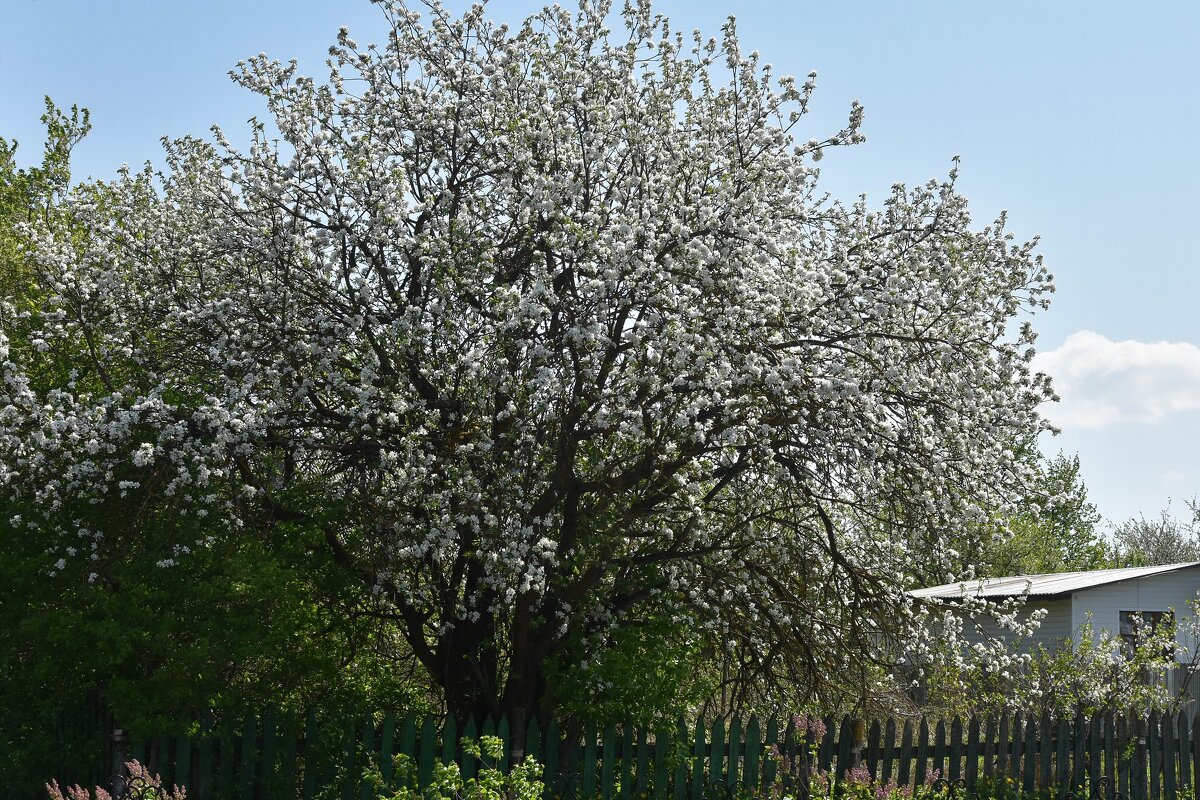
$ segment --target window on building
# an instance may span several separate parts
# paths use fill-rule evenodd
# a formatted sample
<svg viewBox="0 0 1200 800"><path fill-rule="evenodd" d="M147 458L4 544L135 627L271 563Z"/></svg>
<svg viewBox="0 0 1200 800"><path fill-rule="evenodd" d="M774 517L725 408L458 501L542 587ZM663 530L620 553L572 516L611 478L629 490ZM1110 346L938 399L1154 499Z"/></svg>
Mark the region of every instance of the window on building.
<svg viewBox="0 0 1200 800"><path fill-rule="evenodd" d="M1149 634L1163 626L1174 627L1174 615L1172 611L1157 611L1141 610L1139 611L1120 611L1120 636L1127 654L1131 655L1139 640L1144 640ZM1163 655L1170 655L1169 651Z"/></svg>

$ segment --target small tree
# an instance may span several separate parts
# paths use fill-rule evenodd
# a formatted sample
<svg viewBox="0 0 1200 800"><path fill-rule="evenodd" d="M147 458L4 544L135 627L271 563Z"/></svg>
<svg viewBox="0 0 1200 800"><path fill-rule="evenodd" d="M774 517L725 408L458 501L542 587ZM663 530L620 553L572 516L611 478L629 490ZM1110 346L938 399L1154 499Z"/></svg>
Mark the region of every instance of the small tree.
<svg viewBox="0 0 1200 800"><path fill-rule="evenodd" d="M893 191L879 210L824 198L814 164L826 150L861 141L862 109L854 104L846 128L824 138L797 138L815 83L776 77L755 53L743 54L731 19L719 40L681 37L644 2L625 7L621 36L609 33L607 2L584 2L578 14L548 8L514 31L487 21L478 7L456 20L432 2L426 20L398 2L380 2L392 26L384 45L361 48L342 30L323 85L263 55L239 66L234 79L264 97L274 128L256 122L249 151L188 138L167 144L167 171L122 174L103 199L75 197L68 210L86 238L38 225L36 263L48 296L29 314L5 315L6 344L0 344L0 474L14 499L38 510L21 524L61 560L102 549L154 519L189 521L167 565L206 545L206 526L273 541L314 535L343 568L377 593L380 618L397 627L456 713L550 711L565 669L586 680L590 662L653 614L695 628L745 682L812 693L896 660L925 630L906 593L915 572L961 575L970 538L1025 490L1031 474L1018 454L1045 426L1036 408L1051 395L1046 378L1031 371L1033 330L1013 317L1044 304L1050 278L1032 251L997 224L976 230L951 179ZM29 380L30 363L48 352L69 370L65 387L42 388ZM32 347L17 346L13 328L28 330Z"/></svg>

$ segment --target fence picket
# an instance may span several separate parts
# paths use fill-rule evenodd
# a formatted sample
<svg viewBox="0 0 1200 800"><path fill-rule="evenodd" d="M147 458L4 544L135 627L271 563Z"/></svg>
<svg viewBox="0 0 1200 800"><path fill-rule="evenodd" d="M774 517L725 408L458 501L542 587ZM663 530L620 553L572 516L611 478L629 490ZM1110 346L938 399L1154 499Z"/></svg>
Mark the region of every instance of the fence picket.
<svg viewBox="0 0 1200 800"><path fill-rule="evenodd" d="M460 765L460 773L465 781L475 777L477 766L477 758L463 749ZM475 717L468 717L462 733L462 738L477 743L481 737ZM411 758L411 752L404 749L403 741L401 743L399 752Z"/></svg>
<svg viewBox="0 0 1200 800"><path fill-rule="evenodd" d="M779 734L778 719L773 716L768 722L765 734L764 745L764 755L761 761L762 784L769 787L775 783L778 766L776 752L782 752ZM770 749L774 747L774 752Z"/></svg>
<svg viewBox="0 0 1200 800"><path fill-rule="evenodd" d="M1010 734L1009 746L1010 750L1009 765L1009 777L1015 783L1019 780L1021 773L1023 733L1023 714L1017 713L1013 718Z"/></svg>
<svg viewBox="0 0 1200 800"><path fill-rule="evenodd" d="M540 727L537 718L532 715L526 723L526 728L524 738L524 751L523 760L531 756L540 762L543 761L540 743ZM452 749L454 745L453 739L451 745Z"/></svg>
<svg viewBox="0 0 1200 800"><path fill-rule="evenodd" d="M739 717L734 717L731 721L728 736L728 756L726 778L726 784L732 795L737 795L736 789L741 773L740 767L742 731Z"/></svg>
<svg viewBox="0 0 1200 800"><path fill-rule="evenodd" d="M502 715L497 724L496 736L503 742L503 753L501 763L497 766L506 771L512 763L513 741L514 738L510 721L507 715Z"/></svg>
<svg viewBox="0 0 1200 800"><path fill-rule="evenodd" d="M417 772L417 785L421 790L430 785L433 774L436 749L436 729L434 720L432 715L425 715L421 725L418 745ZM501 721L502 726L506 727L507 719ZM509 738L501 734L502 738Z"/></svg>
<svg viewBox="0 0 1200 800"><path fill-rule="evenodd" d="M610 723L604 728L603 741L603 757L601 779L601 789L602 797L606 800L612 800L614 789L614 764L616 757L616 734L614 725Z"/></svg>
<svg viewBox="0 0 1200 800"><path fill-rule="evenodd" d="M1143 735L1145 742L1146 759L1145 770L1147 789L1147 800L1159 800L1157 795L1151 796L1149 793L1161 788L1161 782L1156 768L1161 757L1160 750L1160 742L1155 718L1151 717L1145 721Z"/></svg>
<svg viewBox="0 0 1200 800"><path fill-rule="evenodd" d="M673 800L686 800L687 794L687 769L688 763L686 758L677 757L673 780ZM681 715L676 724L676 736L674 756L683 754L683 748L688 744L688 727L685 719ZM591 798L595 795L585 793L585 798Z"/></svg>
<svg viewBox="0 0 1200 800"><path fill-rule="evenodd" d="M310 710L306 717L303 754L304 760L302 796L304 800L313 800L319 776L320 764L317 754L318 727L315 711Z"/></svg>
<svg viewBox="0 0 1200 800"><path fill-rule="evenodd" d="M669 745L670 732L661 725L655 733L655 744L653 756L654 765L653 772L653 791L656 798L667 798Z"/></svg>
<svg viewBox="0 0 1200 800"><path fill-rule="evenodd" d="M1117 720L1117 747L1122 756L1119 761L1119 767L1117 777L1117 790L1126 798L1130 797L1130 761L1123 756L1130 741L1129 721L1127 715L1121 714Z"/></svg>
<svg viewBox="0 0 1200 800"><path fill-rule="evenodd" d="M220 725L220 743L219 758L221 798L234 798L236 791L235 766L235 750L236 736L230 714L225 714Z"/></svg>
<svg viewBox="0 0 1200 800"><path fill-rule="evenodd" d="M623 727L620 762L620 785L618 789L620 800L628 800L632 796L633 766L634 761L633 748L633 730L631 725L627 723Z"/></svg>
<svg viewBox="0 0 1200 800"><path fill-rule="evenodd" d="M983 773L986 778L991 779L995 776L995 760L996 752L995 743L998 737L997 722L994 716L989 715L986 720L985 735L982 746L983 754Z"/></svg>
<svg viewBox="0 0 1200 800"><path fill-rule="evenodd" d="M902 737L901 746L899 757L899 765L898 784L904 786L909 785L913 742L913 725L911 720L905 720Z"/></svg>
<svg viewBox="0 0 1200 800"><path fill-rule="evenodd" d="M1146 736L1149 767L1150 798L1161 798L1162 746L1159 725L1159 719L1157 713L1152 711L1147 722Z"/></svg>
<svg viewBox="0 0 1200 800"><path fill-rule="evenodd" d="M564 730L560 727L558 733L559 747L558 773L564 776L564 791L570 789L569 793L564 795L564 800L577 800L583 767L582 761L584 752L580 739L582 732L579 723L573 723Z"/></svg>
<svg viewBox="0 0 1200 800"><path fill-rule="evenodd" d="M914 780L916 785L921 785L925 783L927 775L927 762L929 754L929 731L927 718L921 716L916 744L916 756Z"/></svg>
<svg viewBox="0 0 1200 800"><path fill-rule="evenodd" d="M1146 796L1147 772L1147 726L1144 719L1139 718L1135 720L1136 739L1133 768L1131 776L1131 787L1133 800L1145 800Z"/></svg>
<svg viewBox="0 0 1200 800"><path fill-rule="evenodd" d="M724 781L725 772L724 768L725 742L723 721L718 719L713 723L710 741L708 782L714 784Z"/></svg>
<svg viewBox="0 0 1200 800"><path fill-rule="evenodd" d="M834 761L836 755L838 726L832 717L826 717L824 721L825 731L819 747L818 769L827 772L832 777L836 777Z"/></svg>
<svg viewBox="0 0 1200 800"><path fill-rule="evenodd" d="M175 782L181 786L190 789L192 785L192 770L191 741L184 727L184 732L177 738L175 772Z"/></svg>
<svg viewBox="0 0 1200 800"><path fill-rule="evenodd" d="M417 773L417 721L415 715L406 715L401 728L400 743L398 752L403 754L410 759L408 766L410 773L405 777L405 781L409 783L415 780ZM484 724L483 735L494 735L495 729L489 717Z"/></svg>
<svg viewBox="0 0 1200 800"><path fill-rule="evenodd" d="M882 758L880 784L885 786L893 777L893 766L895 762L894 750L896 743L896 724L894 718L889 718L885 724L881 754Z"/></svg>
<svg viewBox="0 0 1200 800"><path fill-rule="evenodd" d="M130 757L134 760L144 764L147 760L145 743L140 740L136 740L131 743L130 750Z"/></svg>
<svg viewBox="0 0 1200 800"><path fill-rule="evenodd" d="M380 771L383 782L383 790L387 791L394 786L393 781L394 766L393 759L394 755L395 717L394 712L390 711L385 715L381 729L380 754Z"/></svg>
<svg viewBox="0 0 1200 800"><path fill-rule="evenodd" d="M201 716L198 732L199 736L197 744L197 777L196 796L201 800L211 800L213 789L213 722L211 712L206 710Z"/></svg>
<svg viewBox="0 0 1200 800"><path fill-rule="evenodd" d="M348 717L343 724L342 745L342 766L344 770L342 789L342 800L354 800L356 768L356 743L357 739L354 720Z"/></svg>
<svg viewBox="0 0 1200 800"><path fill-rule="evenodd" d="M1058 795L1064 797L1071 787L1070 780L1070 725L1065 716L1059 717L1056 745L1056 780Z"/></svg>
<svg viewBox="0 0 1200 800"><path fill-rule="evenodd" d="M441 759L443 764L457 763L458 743L457 718L452 714L448 714L443 722L441 733Z"/></svg>
<svg viewBox="0 0 1200 800"><path fill-rule="evenodd" d="M1162 735L1163 769L1163 792L1167 800L1175 800L1177 784L1176 777L1176 770L1177 760L1175 746L1174 716L1166 712L1160 720Z"/></svg>
<svg viewBox="0 0 1200 800"><path fill-rule="evenodd" d="M170 738L164 735L159 738L156 749L152 772L159 775L164 785L171 785L174 779L173 769L173 765L169 757L170 751Z"/></svg>
<svg viewBox="0 0 1200 800"><path fill-rule="evenodd" d="M1073 732L1074 752L1072 762L1072 786L1081 794L1085 793L1085 784L1086 778L1085 767L1086 723L1082 710L1077 710L1074 721Z"/></svg>
<svg viewBox="0 0 1200 800"><path fill-rule="evenodd" d="M1037 763L1038 731L1032 713L1026 721L1024 743L1022 749L1024 761L1023 768L1023 779L1022 783L1023 791L1027 794L1031 794L1034 789Z"/></svg>
<svg viewBox="0 0 1200 800"><path fill-rule="evenodd" d="M701 800L705 779L705 765L706 751L705 740L706 728L702 717L696 720L693 747L692 774L691 778L690 793L691 800Z"/></svg>
<svg viewBox="0 0 1200 800"><path fill-rule="evenodd" d="M595 797L596 791L597 751L597 728L594 722L589 721L584 727L584 747L580 781L583 797L589 800ZM557 722L553 718L547 730L546 752L547 756L546 768L548 772L558 772L559 754L563 746ZM563 796L566 796L566 788L571 776L567 776L564 786Z"/></svg>
<svg viewBox="0 0 1200 800"><path fill-rule="evenodd" d="M1040 770L1039 774L1040 788L1047 791L1052 784L1052 759L1053 749L1052 744L1053 730L1048 710L1043 710L1039 724L1038 757Z"/></svg>
<svg viewBox="0 0 1200 800"><path fill-rule="evenodd" d="M944 719L939 719L935 728L933 751L933 758L930 775L940 778L946 778L948 774L946 767L946 727Z"/></svg>
<svg viewBox="0 0 1200 800"><path fill-rule="evenodd" d="M379 766L379 754L376 748L376 741L374 720L372 714L368 713L364 717L361 730L361 749L365 760L364 767ZM376 790L373 782L364 776L361 782L359 794L360 800L373 800L376 794Z"/></svg>
<svg viewBox="0 0 1200 800"><path fill-rule="evenodd" d="M1101 773L1109 777L1106 795L1100 800L1115 800L1117 773L1117 753L1116 740L1117 732L1115 715L1110 712L1103 716L1103 742L1105 770Z"/></svg>
<svg viewBox="0 0 1200 800"><path fill-rule="evenodd" d="M997 739L996 762L996 767L995 778L1002 779L1008 774L1009 730L1009 720L1006 713L1002 713L999 724L999 731Z"/></svg>
<svg viewBox="0 0 1200 800"><path fill-rule="evenodd" d="M1177 742L1179 761L1179 782L1178 791L1184 797L1191 797L1193 784L1192 780L1191 733L1186 712L1180 711L1177 716L1176 723Z"/></svg>
<svg viewBox="0 0 1200 800"><path fill-rule="evenodd" d="M743 758L744 766L742 777L745 791L753 792L758 788L760 781L760 760L762 748L760 728L757 716L752 715L745 730L745 739L743 747Z"/></svg>
<svg viewBox="0 0 1200 800"><path fill-rule="evenodd" d="M634 794L638 797L645 796L649 780L647 737L647 730L643 727L638 727L636 735L637 740L636 751L636 768L634 782L635 789Z"/></svg>
<svg viewBox="0 0 1200 800"><path fill-rule="evenodd" d="M963 731L961 719L956 717L951 720L950 729L950 742L948 752L948 780L956 781L962 778L963 744Z"/></svg>
<svg viewBox="0 0 1200 800"><path fill-rule="evenodd" d="M261 736L262 740L261 757L258 767L259 795L267 795L275 787L277 766L276 761L277 723L277 716L274 707L268 707L264 713L261 722Z"/></svg>
<svg viewBox="0 0 1200 800"><path fill-rule="evenodd" d="M878 771L880 759L881 735L881 730L879 720L873 720L870 725L867 739L866 756L866 765L868 773L873 781L878 780Z"/></svg>
<svg viewBox="0 0 1200 800"><path fill-rule="evenodd" d="M1200 792L1200 711L1196 711L1191 721L1191 732L1190 749L1192 769L1192 785L1199 794Z"/></svg>
<svg viewBox="0 0 1200 800"><path fill-rule="evenodd" d="M551 717L550 723L546 728L546 741L541 744L542 762L545 770L546 790L546 799L550 800L551 796L568 796L566 790L572 778L567 776L563 782L563 790L556 795L553 795L554 784L558 782L560 777L558 761L563 749L563 737L558 728L558 721ZM570 758L564 769L570 773Z"/></svg>
<svg viewBox="0 0 1200 800"><path fill-rule="evenodd" d="M980 750L980 722L978 717L972 716L969 721L968 728L965 760L966 758L964 779L968 786L974 786L978 779Z"/></svg>
<svg viewBox="0 0 1200 800"><path fill-rule="evenodd" d="M782 776L783 789L786 792L798 789L798 780L804 780L806 786L810 770L813 744L815 738L807 726L805 732L800 733L797 723L794 719L785 724L785 729L783 739L783 753L789 767Z"/></svg>

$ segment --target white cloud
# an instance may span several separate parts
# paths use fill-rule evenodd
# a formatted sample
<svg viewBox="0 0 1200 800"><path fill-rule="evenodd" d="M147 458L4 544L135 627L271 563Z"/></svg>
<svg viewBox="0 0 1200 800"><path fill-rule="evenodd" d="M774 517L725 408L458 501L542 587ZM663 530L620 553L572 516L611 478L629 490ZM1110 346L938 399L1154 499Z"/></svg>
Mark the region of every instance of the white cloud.
<svg viewBox="0 0 1200 800"><path fill-rule="evenodd" d="M1200 346L1185 342L1166 342L1112 341L1100 334L1085 330L1073 334L1057 349L1037 354L1033 367L1050 375L1062 402L1047 405L1044 412L1059 427L1100 428L1127 422L1157 422L1172 414L1200 409Z"/></svg>

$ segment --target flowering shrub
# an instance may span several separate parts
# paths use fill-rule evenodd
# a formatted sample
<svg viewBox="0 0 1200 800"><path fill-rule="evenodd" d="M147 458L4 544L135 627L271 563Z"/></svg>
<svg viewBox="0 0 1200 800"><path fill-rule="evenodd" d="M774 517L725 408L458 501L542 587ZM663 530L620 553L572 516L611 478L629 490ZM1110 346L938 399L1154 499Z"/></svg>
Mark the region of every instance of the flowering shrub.
<svg viewBox="0 0 1200 800"><path fill-rule="evenodd" d="M152 773L136 759L125 763L127 773L126 782L127 792L121 800L186 800L186 789L174 785L170 790L163 787L160 776ZM92 795L83 787L76 785L67 788L65 797L56 779L45 786L50 800L92 800ZM94 791L94 800L112 800L111 794L102 787L96 787Z"/></svg>
<svg viewBox="0 0 1200 800"><path fill-rule="evenodd" d="M773 800L779 800L786 797L785 776L796 775L803 781L807 781L808 793L812 796L826 793L830 787L829 773L817 768L816 758L821 742L827 731L827 726L821 718L804 714L795 714L790 723L797 740L802 743L808 742L807 748L800 753L800 763L796 764L779 748L778 744L771 744L767 750L767 757L775 761L778 767L774 783L766 788L766 795Z"/></svg>
<svg viewBox="0 0 1200 800"><path fill-rule="evenodd" d="M1200 603L1192 602L1182 618L1154 626L1141 624L1133 637L1123 637L1095 627L1089 618L1072 636L1052 646L1029 646L1026 636L997 644L1008 650L1010 669L997 669L1005 658L967 660L952 657L930 663L924 670L929 704L947 714L982 714L1018 711L1035 714L1072 715L1078 708L1089 714L1098 710L1154 710L1175 712L1188 702L1188 683L1173 692L1168 671L1181 668L1191 677L1200 671L1200 647L1183 648L1178 641L1200 642Z"/></svg>
<svg viewBox="0 0 1200 800"><path fill-rule="evenodd" d="M893 778L882 784L876 783L864 764L851 769L838 780L824 770L814 771L810 774L809 797L849 798L851 800L939 800L945 796L935 785L940 777L938 771L934 770L919 787L898 785Z"/></svg>

